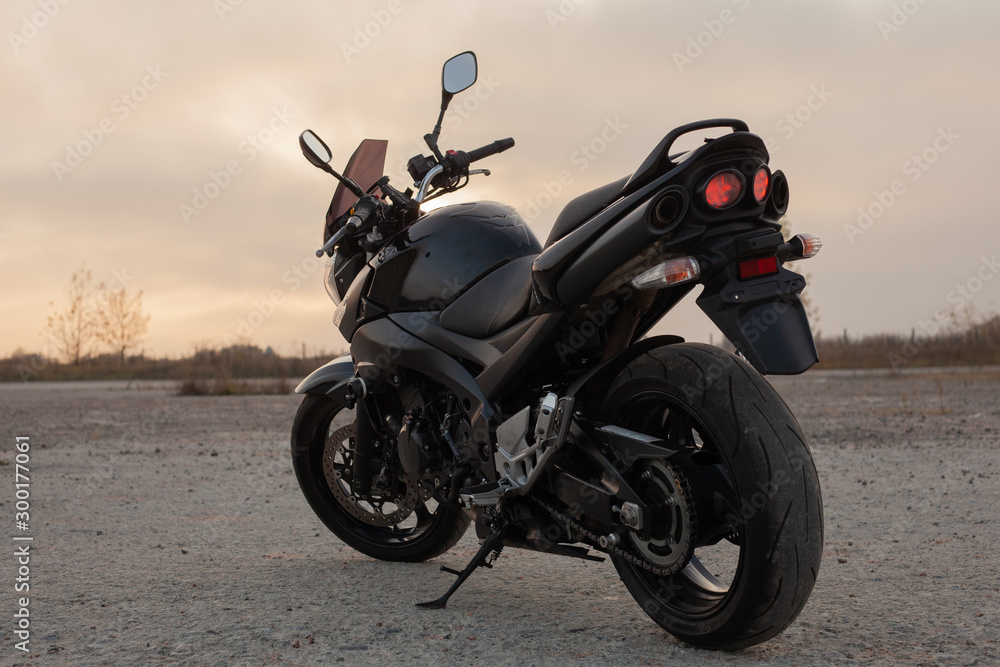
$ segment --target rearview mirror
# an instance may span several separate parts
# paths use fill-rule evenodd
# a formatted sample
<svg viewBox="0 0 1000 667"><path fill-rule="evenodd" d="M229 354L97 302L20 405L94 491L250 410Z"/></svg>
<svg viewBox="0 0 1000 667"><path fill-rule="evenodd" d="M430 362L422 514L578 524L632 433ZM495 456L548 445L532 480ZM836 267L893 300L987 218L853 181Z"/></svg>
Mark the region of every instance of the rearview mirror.
<svg viewBox="0 0 1000 667"><path fill-rule="evenodd" d="M477 62L475 54L469 50L451 58L444 64L442 75L442 85L445 93L452 95L462 91L473 85L477 79Z"/></svg>
<svg viewBox="0 0 1000 667"><path fill-rule="evenodd" d="M310 130L306 130L299 136L299 143L303 154L310 163L320 168L329 169L328 163L332 160L332 153L325 143L314 133Z"/></svg>

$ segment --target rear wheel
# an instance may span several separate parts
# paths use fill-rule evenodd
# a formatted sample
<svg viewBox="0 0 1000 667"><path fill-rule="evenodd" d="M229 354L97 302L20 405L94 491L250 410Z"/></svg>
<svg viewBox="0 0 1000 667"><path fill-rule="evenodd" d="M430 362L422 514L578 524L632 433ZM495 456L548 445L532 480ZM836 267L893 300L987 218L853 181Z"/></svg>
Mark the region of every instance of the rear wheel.
<svg viewBox="0 0 1000 667"><path fill-rule="evenodd" d="M416 562L430 559L447 551L461 538L471 521L458 505L430 493L426 487L400 476L390 488L373 489L364 499L354 494L352 477L355 428L355 410L347 407L343 401L324 396L306 396L296 415L292 435L292 461L299 485L312 508L327 527L348 545L365 554L380 560Z"/></svg>
<svg viewBox="0 0 1000 667"><path fill-rule="evenodd" d="M611 557L626 587L650 617L670 633L691 644L705 648L737 649L763 642L783 631L801 611L814 586L822 554L823 524L820 491L815 468L798 423L773 388L744 360L709 345L679 344L653 350L630 363L613 383L605 397L602 420L661 438L684 450L684 454L638 466L628 474L637 491L668 529L654 530L655 538L631 534L631 552L641 557L642 565L617 555ZM684 567L672 575L659 575L671 562Z"/></svg>

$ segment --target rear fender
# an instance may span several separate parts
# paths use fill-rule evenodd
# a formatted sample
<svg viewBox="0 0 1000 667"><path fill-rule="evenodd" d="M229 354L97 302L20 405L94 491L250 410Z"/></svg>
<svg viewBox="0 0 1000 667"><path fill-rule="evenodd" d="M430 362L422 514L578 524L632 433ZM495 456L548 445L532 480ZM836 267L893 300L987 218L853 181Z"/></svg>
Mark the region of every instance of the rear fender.
<svg viewBox="0 0 1000 667"><path fill-rule="evenodd" d="M777 275L750 281L741 281L726 272L707 284L696 302L743 355L753 367L763 374L800 374L818 361L818 355L804 306L799 296L806 284L804 277L781 266Z"/></svg>

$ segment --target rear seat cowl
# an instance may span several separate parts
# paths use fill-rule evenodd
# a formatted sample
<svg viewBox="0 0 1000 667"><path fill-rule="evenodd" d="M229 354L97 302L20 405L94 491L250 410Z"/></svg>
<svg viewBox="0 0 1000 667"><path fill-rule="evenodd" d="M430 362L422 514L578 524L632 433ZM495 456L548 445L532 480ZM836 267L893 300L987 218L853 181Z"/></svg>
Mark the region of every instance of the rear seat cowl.
<svg viewBox="0 0 1000 667"><path fill-rule="evenodd" d="M550 233L544 245L547 248L619 198L624 187L631 177L630 175L585 193L571 200L560 212Z"/></svg>

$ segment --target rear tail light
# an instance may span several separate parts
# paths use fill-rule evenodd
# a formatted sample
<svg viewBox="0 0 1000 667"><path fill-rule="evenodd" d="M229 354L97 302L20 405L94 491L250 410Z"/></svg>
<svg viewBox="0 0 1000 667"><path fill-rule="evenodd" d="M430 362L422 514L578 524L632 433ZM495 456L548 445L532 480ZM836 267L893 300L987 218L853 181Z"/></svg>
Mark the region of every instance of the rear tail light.
<svg viewBox="0 0 1000 667"><path fill-rule="evenodd" d="M656 266L635 277L631 282L632 286L640 290L648 290L659 289L692 281L700 277L701 270L698 261L690 256L667 261Z"/></svg>
<svg viewBox="0 0 1000 667"><path fill-rule="evenodd" d="M792 241L797 242L801 249L799 255L803 258L810 258L816 255L822 247L822 242L820 238L812 234L805 233L794 236Z"/></svg>
<svg viewBox="0 0 1000 667"><path fill-rule="evenodd" d="M778 272L778 262L775 256L765 258L744 260L739 263L739 272L741 280L770 275L774 274Z"/></svg>
<svg viewBox="0 0 1000 667"><path fill-rule="evenodd" d="M718 210L728 208L737 202L743 190L743 177L735 171L725 171L717 174L711 178L705 188L705 199L709 206Z"/></svg>
<svg viewBox="0 0 1000 667"><path fill-rule="evenodd" d="M770 183L770 174L769 169L765 166L761 166L756 172L754 176L753 186L754 198L759 203L764 201L768 194Z"/></svg>

